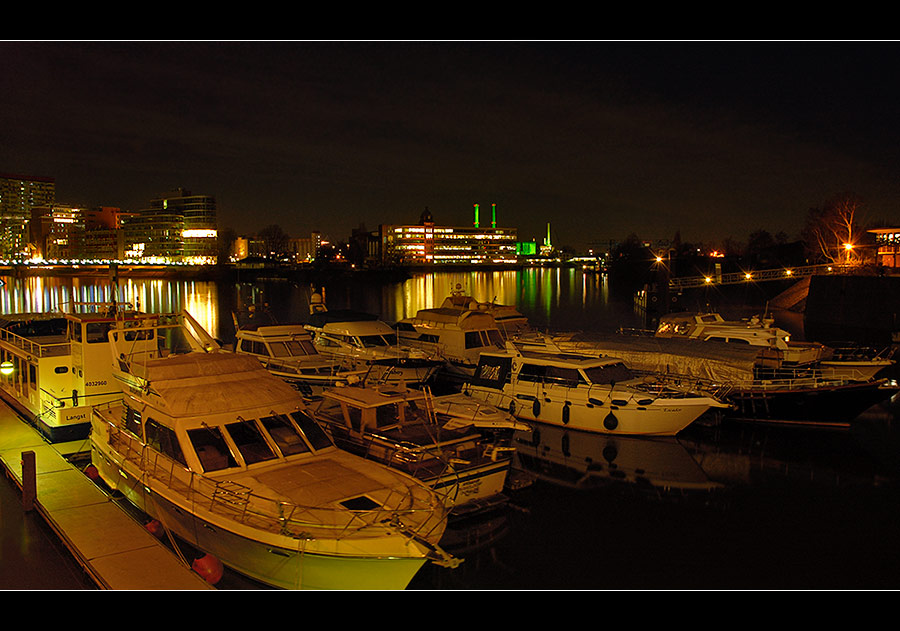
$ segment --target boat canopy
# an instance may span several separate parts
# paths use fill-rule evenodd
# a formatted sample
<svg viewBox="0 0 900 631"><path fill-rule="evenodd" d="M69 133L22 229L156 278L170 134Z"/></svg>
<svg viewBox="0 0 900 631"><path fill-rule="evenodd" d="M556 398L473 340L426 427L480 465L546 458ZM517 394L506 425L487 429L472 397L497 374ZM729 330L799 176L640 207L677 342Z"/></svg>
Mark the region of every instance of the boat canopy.
<svg viewBox="0 0 900 631"><path fill-rule="evenodd" d="M290 385L279 379L269 379L269 374L254 356L221 352L213 353L191 352L187 354L131 363L130 372L145 381L148 388L161 398L161 409L177 418L222 413L241 408L241 401L251 402L250 407L272 407L297 398L297 393Z"/></svg>
<svg viewBox="0 0 900 631"><path fill-rule="evenodd" d="M764 347L731 344L720 342L675 338L664 338L620 335L610 336L586 334L578 334L567 340L556 342L560 348L567 351L587 353L599 353L619 358L630 368L637 371L669 374L714 381L745 381L754 379L754 368L767 363L778 364L781 355L778 351Z"/></svg>

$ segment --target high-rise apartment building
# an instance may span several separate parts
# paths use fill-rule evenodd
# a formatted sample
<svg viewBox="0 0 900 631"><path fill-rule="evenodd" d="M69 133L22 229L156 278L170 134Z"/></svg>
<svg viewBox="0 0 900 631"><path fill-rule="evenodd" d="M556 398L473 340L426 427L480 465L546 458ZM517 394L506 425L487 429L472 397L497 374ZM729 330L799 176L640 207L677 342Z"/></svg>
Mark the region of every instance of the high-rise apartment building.
<svg viewBox="0 0 900 631"><path fill-rule="evenodd" d="M28 245L28 225L33 207L51 207L55 202L55 178L22 175L0 174L0 257L7 259L20 259L30 256Z"/></svg>

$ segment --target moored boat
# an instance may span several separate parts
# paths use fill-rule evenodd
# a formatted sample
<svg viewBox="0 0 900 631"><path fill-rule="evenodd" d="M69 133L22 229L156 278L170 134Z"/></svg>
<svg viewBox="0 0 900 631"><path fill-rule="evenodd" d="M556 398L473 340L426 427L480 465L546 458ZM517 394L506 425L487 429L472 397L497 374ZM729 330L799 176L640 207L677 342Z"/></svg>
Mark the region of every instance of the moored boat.
<svg viewBox="0 0 900 631"><path fill-rule="evenodd" d="M348 387L327 389L320 400L311 406L314 416L339 447L383 463L414 476L441 493L456 514L467 513L504 502L502 494L511 463L511 449L501 436L484 435L483 430L513 430L528 427L488 405L480 408L489 410L487 414L479 414L477 401L468 405L457 399L432 398L428 391L395 388L382 386Z"/></svg>
<svg viewBox="0 0 900 631"><path fill-rule="evenodd" d="M92 303L80 302L69 305L66 312L6 315L0 324L0 361L9 367L0 377L0 393L9 404L51 442L82 440L88 436L92 406L119 399L123 396L112 376L109 341L106 334L116 320L136 325L148 316L116 303Z"/></svg>
<svg viewBox="0 0 900 631"><path fill-rule="evenodd" d="M507 352L483 353L472 381L464 386L464 392L477 399L508 410L522 420L572 428L592 432L629 435L674 436L710 409L728 407L710 396L696 393L685 387L675 387L658 381L639 378L618 358L518 349L513 343L507 343Z"/></svg>
<svg viewBox="0 0 900 631"><path fill-rule="evenodd" d="M440 376L447 382L458 385L467 380L474 374L480 354L485 351L503 349L504 339L492 315L486 312L465 309L441 307L418 310L415 316L402 319L397 324L397 331L400 338L407 344L437 355L443 359L444 366Z"/></svg>
<svg viewBox="0 0 900 631"><path fill-rule="evenodd" d="M320 294L313 294L311 301L311 313L305 328L310 332L317 351L323 356L337 362L346 370L366 370L366 382L412 385L418 385L428 383L444 363L422 350L405 344L393 329L375 315L352 310L327 310Z"/></svg>
<svg viewBox="0 0 900 631"><path fill-rule="evenodd" d="M477 300L472 296L466 294L458 282L454 289L441 305L442 308L446 308L485 312L491 315L504 338L511 338L526 332L532 328L525 315L520 312L515 306L497 303L493 300L486 302Z"/></svg>
<svg viewBox="0 0 900 631"><path fill-rule="evenodd" d="M447 509L437 494L414 478L336 448L309 414L296 390L270 373L253 357L225 351L186 313L161 315L137 329L119 325L111 331L113 373L124 393L123 400L94 408L91 436L92 460L104 482L191 545L220 559L223 564L262 583L281 588L318 589L403 589L427 560L455 564L437 545L446 527Z"/></svg>
<svg viewBox="0 0 900 631"><path fill-rule="evenodd" d="M737 420L816 427L846 428L859 415L873 405L889 398L898 392L897 384L887 379L871 378L866 380L834 375L814 364L807 366L785 364L779 351L766 346L674 337L581 334L553 340L565 352L577 352L595 355L610 355L622 358L635 373L650 379L663 377L668 381L678 381L712 393L721 400L731 404L730 408L723 412L723 417Z"/></svg>
<svg viewBox="0 0 900 631"><path fill-rule="evenodd" d="M820 343L794 341L786 330L774 326L774 318L756 316L741 320L725 320L720 314L712 312L704 313L685 312L665 315L660 318L660 323L654 334L661 338L681 337L695 340L749 345L774 350L780 355L782 365L788 367L815 367L826 378L867 381L895 363L891 359L873 354L867 357L858 351L851 354L848 348L838 352L833 348Z"/></svg>
<svg viewBox="0 0 900 631"><path fill-rule="evenodd" d="M318 396L325 388L357 382L366 377L369 368L358 368L354 370L345 370L336 359L328 359L317 352L310 333L303 324L272 324L270 325L247 325L237 329L235 347L236 352L250 355L258 359L267 370L288 383L306 397Z"/></svg>

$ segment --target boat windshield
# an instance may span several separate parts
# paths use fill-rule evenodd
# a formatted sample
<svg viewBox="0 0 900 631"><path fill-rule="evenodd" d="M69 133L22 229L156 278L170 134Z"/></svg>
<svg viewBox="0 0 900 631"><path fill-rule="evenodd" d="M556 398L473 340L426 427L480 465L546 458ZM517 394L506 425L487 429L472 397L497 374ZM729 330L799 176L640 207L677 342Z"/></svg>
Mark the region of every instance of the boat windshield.
<svg viewBox="0 0 900 631"><path fill-rule="evenodd" d="M591 384L608 384L626 381L634 378L633 372L626 367L624 363L616 363L585 369L583 371Z"/></svg>
<svg viewBox="0 0 900 631"><path fill-rule="evenodd" d="M486 330L467 331L465 334L465 347L468 349L494 346L501 349L505 347L502 336L498 329L484 329Z"/></svg>
<svg viewBox="0 0 900 631"><path fill-rule="evenodd" d="M310 340L292 340L281 342L269 342L270 350L273 357L289 357L314 355L318 353Z"/></svg>
<svg viewBox="0 0 900 631"><path fill-rule="evenodd" d="M312 446L314 450L323 449L333 445L329 437L316 422L313 418L301 411L291 412L291 416Z"/></svg>
<svg viewBox="0 0 900 631"><path fill-rule="evenodd" d="M370 335L360 336L359 339L363 347L367 348L388 346L397 345L399 340L395 334L386 334L384 335Z"/></svg>
<svg viewBox="0 0 900 631"><path fill-rule="evenodd" d="M261 418L262 424L284 456L288 456L301 453L310 452L310 448L304 440L302 435L286 416L279 414Z"/></svg>
<svg viewBox="0 0 900 631"><path fill-rule="evenodd" d="M241 421L227 424L226 429L237 447L244 461L248 465L267 460L275 459L276 455L264 438L261 430L255 421Z"/></svg>
<svg viewBox="0 0 900 631"><path fill-rule="evenodd" d="M205 472L215 471L238 466L219 428L213 427L201 427L187 432L190 441L200 461L202 467Z"/></svg>

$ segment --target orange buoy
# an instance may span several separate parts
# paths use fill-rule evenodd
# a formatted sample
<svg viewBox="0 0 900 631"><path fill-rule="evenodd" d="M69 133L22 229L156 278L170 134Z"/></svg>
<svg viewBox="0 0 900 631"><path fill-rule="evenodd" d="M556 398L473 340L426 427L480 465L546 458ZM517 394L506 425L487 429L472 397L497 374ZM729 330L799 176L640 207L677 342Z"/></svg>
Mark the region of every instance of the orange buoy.
<svg viewBox="0 0 900 631"><path fill-rule="evenodd" d="M220 560L212 555L208 554L194 560L191 567L196 572L205 580L209 583L214 585L220 581L223 575L224 569Z"/></svg>
<svg viewBox="0 0 900 631"><path fill-rule="evenodd" d="M98 470L96 466L92 464L90 464L85 467L83 471L88 478L92 480L96 480L99 476Z"/></svg>
<svg viewBox="0 0 900 631"><path fill-rule="evenodd" d="M144 527L152 534L159 539L163 537L165 533L165 529L163 525L156 519L151 519Z"/></svg>

